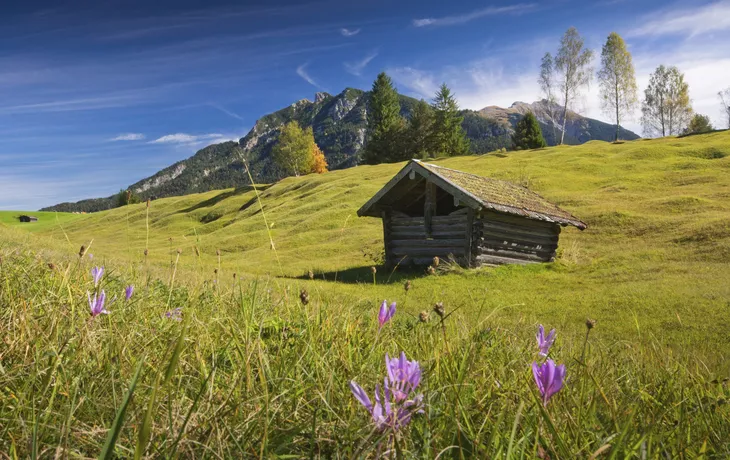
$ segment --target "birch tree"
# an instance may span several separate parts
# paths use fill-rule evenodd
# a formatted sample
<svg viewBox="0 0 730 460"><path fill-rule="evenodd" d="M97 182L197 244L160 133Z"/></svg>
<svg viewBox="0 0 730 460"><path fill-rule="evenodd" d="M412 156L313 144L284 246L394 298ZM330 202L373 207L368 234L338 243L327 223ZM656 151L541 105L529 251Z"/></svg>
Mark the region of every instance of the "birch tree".
<svg viewBox="0 0 730 460"><path fill-rule="evenodd" d="M616 33L612 31L602 49L601 58L601 68L598 75L602 108L606 115L615 117L616 127L615 141L619 141L621 120L632 113L637 104L637 87L634 68L631 55L627 49L624 40Z"/></svg>
<svg viewBox="0 0 730 460"><path fill-rule="evenodd" d="M548 52L543 57L541 62L540 73L538 80L545 103L545 114L549 120L552 128L553 142L557 143L556 125L559 123L557 119L559 114L557 109L558 105L557 100L554 61L552 55Z"/></svg>
<svg viewBox="0 0 730 460"><path fill-rule="evenodd" d="M651 136L658 135L662 137L681 134L688 124L692 115L691 102L689 96L689 85L684 81L684 76L675 66L667 67L660 65L651 76L648 86L645 91L645 96L642 106L642 122L645 135Z"/></svg>
<svg viewBox="0 0 730 460"><path fill-rule="evenodd" d="M570 27L561 39L561 44L554 62L558 77L562 107L562 128L560 144L564 142L568 110L580 95L583 88L589 86L593 74L590 65L593 55L593 51L584 47L584 41L575 27Z"/></svg>
<svg viewBox="0 0 730 460"><path fill-rule="evenodd" d="M723 113L726 118L727 123L727 127L730 128L730 86L724 90L717 93L720 99L722 108L723 109Z"/></svg>

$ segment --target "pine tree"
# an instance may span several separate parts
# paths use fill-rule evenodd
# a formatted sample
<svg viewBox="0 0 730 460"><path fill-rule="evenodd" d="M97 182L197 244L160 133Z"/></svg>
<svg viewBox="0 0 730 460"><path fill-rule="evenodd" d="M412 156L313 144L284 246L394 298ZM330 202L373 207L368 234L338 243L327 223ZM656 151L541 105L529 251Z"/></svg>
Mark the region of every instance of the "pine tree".
<svg viewBox="0 0 730 460"><path fill-rule="evenodd" d="M631 55L627 49L624 41L617 33L613 32L609 36L602 50L601 59L602 67L598 74L603 112L610 116L615 116L616 126L615 141L619 140L621 118L632 113L637 103L637 88L634 68Z"/></svg>
<svg viewBox="0 0 730 460"><path fill-rule="evenodd" d="M543 148L547 146L546 142L543 137L539 122L532 112L527 112L517 124L512 139L516 149L530 149Z"/></svg>
<svg viewBox="0 0 730 460"><path fill-rule="evenodd" d="M405 138L405 149L408 154L408 159L415 158L424 159L433 156L430 143L434 124L434 112L431 106L422 99L413 107Z"/></svg>
<svg viewBox="0 0 730 460"><path fill-rule="evenodd" d="M373 84L370 96L370 102L368 110L367 121L366 143L363 155L364 162L370 164L398 161L403 154L400 142L405 122L400 114L400 106L398 94L394 87L390 78L382 71Z"/></svg>
<svg viewBox="0 0 730 460"><path fill-rule="evenodd" d="M430 152L435 156L449 156L464 155L469 153L469 141L467 138L462 126L463 118L460 113L458 105L450 90L444 82L441 86L432 104L434 112L434 124L430 143L431 145Z"/></svg>

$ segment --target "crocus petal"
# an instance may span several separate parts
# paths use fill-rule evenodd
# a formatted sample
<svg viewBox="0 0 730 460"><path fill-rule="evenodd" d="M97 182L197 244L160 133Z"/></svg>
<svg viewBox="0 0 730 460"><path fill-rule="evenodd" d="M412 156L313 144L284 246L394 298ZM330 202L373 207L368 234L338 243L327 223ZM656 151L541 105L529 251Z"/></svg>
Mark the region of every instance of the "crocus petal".
<svg viewBox="0 0 730 460"><path fill-rule="evenodd" d="M384 300L381 305L379 311L378 318L379 326L382 327L385 323L387 320L387 302L388 301Z"/></svg>
<svg viewBox="0 0 730 460"><path fill-rule="evenodd" d="M371 401L366 392L354 381L350 381L350 388L353 394L358 401L371 413L373 408Z"/></svg>
<svg viewBox="0 0 730 460"><path fill-rule="evenodd" d="M392 319L392 318L396 312L396 302L392 302L394 303L391 303L388 313L388 320Z"/></svg>

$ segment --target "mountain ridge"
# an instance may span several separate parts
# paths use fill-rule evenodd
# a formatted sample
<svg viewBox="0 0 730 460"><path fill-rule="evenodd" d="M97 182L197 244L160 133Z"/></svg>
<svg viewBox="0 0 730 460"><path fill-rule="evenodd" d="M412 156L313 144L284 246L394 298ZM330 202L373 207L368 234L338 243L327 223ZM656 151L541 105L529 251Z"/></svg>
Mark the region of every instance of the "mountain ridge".
<svg viewBox="0 0 730 460"><path fill-rule="evenodd" d="M313 100L301 99L284 108L260 117L248 133L237 141L229 141L204 147L188 158L179 161L127 187L142 199L153 199L241 186L251 184L245 165L256 183L269 183L277 181L286 175L272 160L271 151L282 125L294 120L304 127L312 127L316 142L324 153L331 170L348 168L359 164L361 151L365 141L369 92L353 88L346 88L336 96L325 92L316 92ZM548 144L554 145L553 125L542 106L543 100L531 104L516 102L508 108L489 106L479 111L462 110L464 131L471 142L471 152L479 154L512 146L511 135L517 122L529 109L535 112ZM592 140L613 140L615 126L570 112L566 130L566 144L577 144ZM40 209L41 211L92 212L116 207L117 194L108 197L83 200L73 203L67 202ZM399 95L402 115L407 118L418 100L404 95ZM638 135L623 129L626 140L637 139Z"/></svg>

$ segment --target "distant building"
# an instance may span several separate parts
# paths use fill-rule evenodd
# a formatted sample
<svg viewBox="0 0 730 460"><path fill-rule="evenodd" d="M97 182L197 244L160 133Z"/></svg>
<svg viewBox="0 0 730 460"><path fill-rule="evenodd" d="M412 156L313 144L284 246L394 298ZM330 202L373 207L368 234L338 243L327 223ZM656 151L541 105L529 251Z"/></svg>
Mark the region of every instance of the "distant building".
<svg viewBox="0 0 730 460"><path fill-rule="evenodd" d="M19 217L19 221L22 222L28 223L29 222L37 222L38 220L38 218L34 216L22 215L20 216Z"/></svg>
<svg viewBox="0 0 730 460"><path fill-rule="evenodd" d="M381 217L383 221L386 264L391 267L405 264L426 265L432 263L434 257L446 259L453 258L465 267L506 264L522 264L554 261L561 227L570 225L582 230L586 228L586 224L528 189L512 183L483 177L418 161L413 159L357 212L359 216Z"/></svg>

